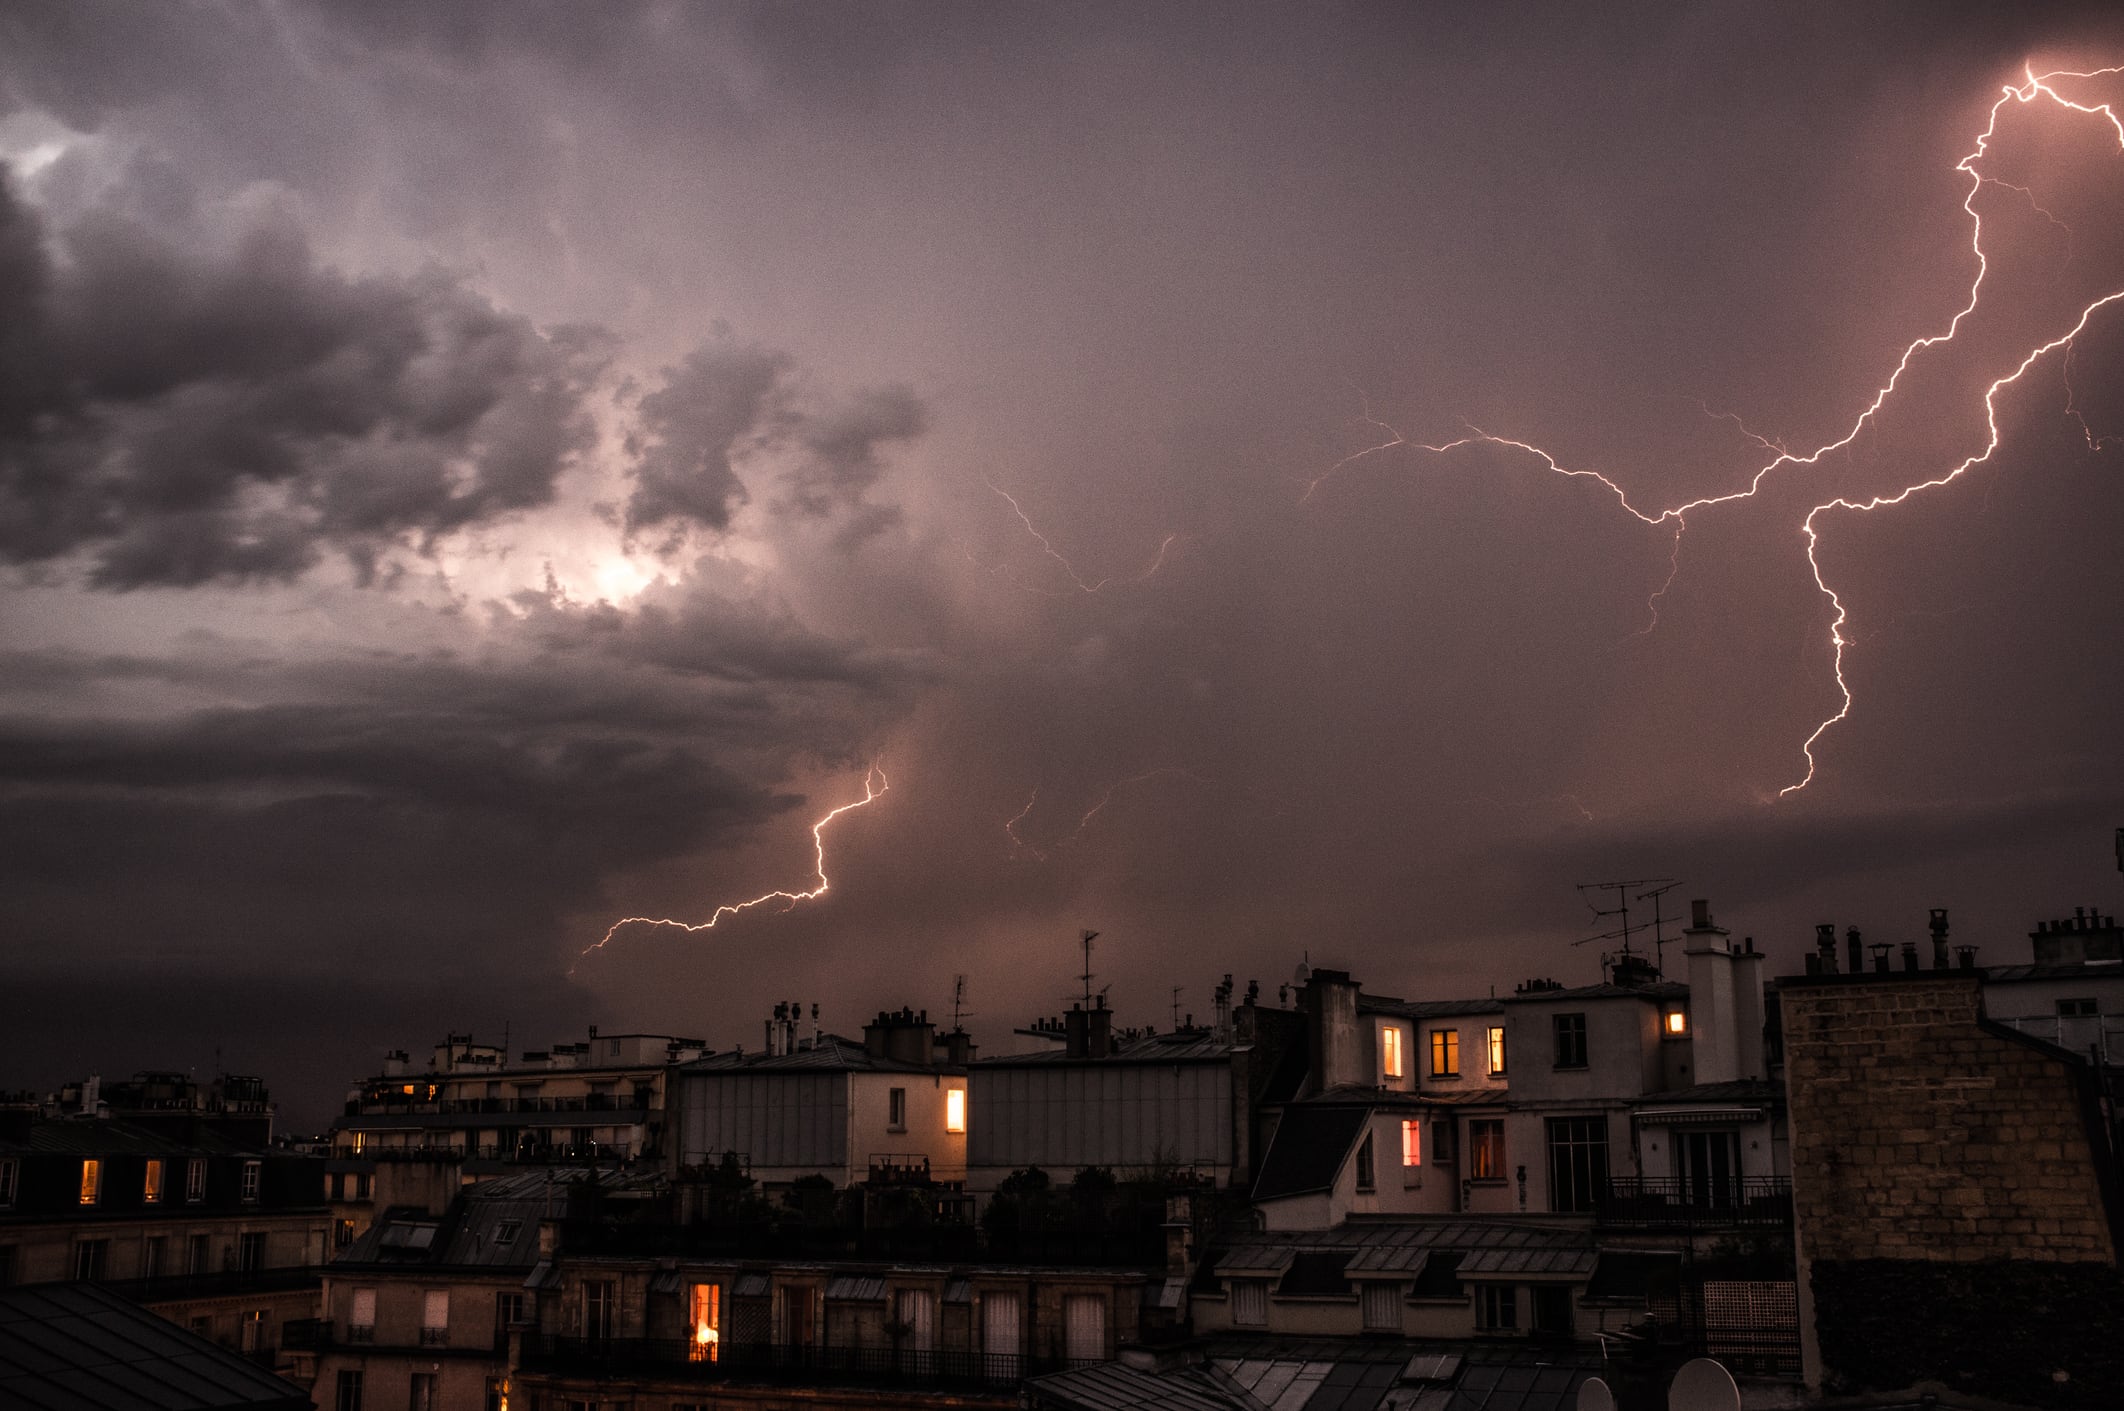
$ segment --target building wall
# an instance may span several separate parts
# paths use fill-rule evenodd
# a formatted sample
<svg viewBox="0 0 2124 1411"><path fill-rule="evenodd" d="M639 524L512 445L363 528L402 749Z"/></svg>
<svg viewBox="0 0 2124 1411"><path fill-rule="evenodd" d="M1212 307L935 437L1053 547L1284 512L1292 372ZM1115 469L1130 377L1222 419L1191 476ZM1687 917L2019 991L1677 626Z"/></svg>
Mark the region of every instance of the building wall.
<svg viewBox="0 0 2124 1411"><path fill-rule="evenodd" d="M1818 1259L1900 1258L1951 1261L2014 1258L2115 1261L2116 1252L2089 1143L2074 1065L1979 1025L1982 992L1977 978L1929 977L1914 982L1786 987L1784 997L1796 1212L1811 1256Z"/></svg>
<svg viewBox="0 0 2124 1411"><path fill-rule="evenodd" d="M845 1185L850 1162L864 1157L850 1150L849 1074L842 1072L796 1074L683 1072L679 1075L677 1154L682 1164L697 1165L733 1150L748 1157L755 1175L772 1179L774 1171L826 1173Z"/></svg>
<svg viewBox="0 0 2124 1411"><path fill-rule="evenodd" d="M865 1180L871 1156L927 1157L933 1180L958 1181L966 1179L968 1133L947 1131L947 1092L967 1088L967 1078L962 1074L861 1072L848 1074L848 1172L844 1184ZM889 1121L891 1090L900 1088L905 1094L905 1121L897 1131Z"/></svg>
<svg viewBox="0 0 2124 1411"><path fill-rule="evenodd" d="M1982 980L1972 972L1782 981L1803 1349L1809 1385L1839 1389L1902 1387L1921 1377L1969 1392L2037 1405L2124 1405L2124 1366L2111 1328L2088 1310L2124 1306L2105 1180L2114 1181L2105 1133L2090 1127L2085 1067L2070 1057L1984 1023Z"/></svg>
<svg viewBox="0 0 2124 1411"><path fill-rule="evenodd" d="M1211 1168L1220 1179L1227 1179L1233 1162L1233 1092L1230 1066L1222 1060L1210 1063L1056 1063L1023 1067L974 1065L970 1074L968 1153L970 1185L988 1190L1013 1170L1035 1165L1061 1176L1083 1167L1144 1168L1167 1162Z"/></svg>
<svg viewBox="0 0 2124 1411"><path fill-rule="evenodd" d="M1661 1005L1648 997L1608 997L1508 1000L1505 1017L1512 1094L1521 1101L1560 1099L1611 1099L1660 1090L1667 1086L1658 1028ZM1575 1013L1586 1016L1586 1067L1561 1069L1555 1065L1554 1015Z"/></svg>

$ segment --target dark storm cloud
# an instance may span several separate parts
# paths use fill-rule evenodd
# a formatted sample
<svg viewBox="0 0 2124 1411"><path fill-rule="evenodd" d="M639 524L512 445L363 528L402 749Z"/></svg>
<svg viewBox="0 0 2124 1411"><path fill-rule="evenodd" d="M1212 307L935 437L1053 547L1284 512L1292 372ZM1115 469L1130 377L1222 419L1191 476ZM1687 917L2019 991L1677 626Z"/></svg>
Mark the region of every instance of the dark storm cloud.
<svg viewBox="0 0 2124 1411"><path fill-rule="evenodd" d="M435 273L409 279L344 276L319 264L299 230L269 223L249 229L226 251L185 250L113 210L86 217L60 234L56 259L42 257L35 217L0 186L0 279L15 311L0 357L37 373L12 385L0 430L0 557L27 565L85 553L93 583L111 589L291 578L335 548L367 575L393 546L428 547L437 537L544 505L594 435L583 401L601 366L601 340L582 329L543 332Z"/></svg>
<svg viewBox="0 0 2124 1411"><path fill-rule="evenodd" d="M914 440L928 430L928 412L911 388L901 384L869 389L821 410L808 405L794 380L794 362L784 353L722 341L702 344L678 364L663 369L654 387L637 403L635 427L625 437L633 485L621 521L628 538L659 532L661 552L673 553L692 527L722 532L753 492L740 468L754 462L789 485L791 508L815 519L848 512L865 538L883 528L878 506L866 504L865 496L883 473L885 447Z"/></svg>

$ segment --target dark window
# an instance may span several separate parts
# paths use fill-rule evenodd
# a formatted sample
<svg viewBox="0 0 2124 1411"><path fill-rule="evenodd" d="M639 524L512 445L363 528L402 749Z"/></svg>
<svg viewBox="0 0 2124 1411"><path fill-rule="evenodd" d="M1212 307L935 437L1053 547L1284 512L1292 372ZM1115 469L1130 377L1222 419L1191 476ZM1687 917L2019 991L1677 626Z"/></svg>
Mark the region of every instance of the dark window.
<svg viewBox="0 0 2124 1411"><path fill-rule="evenodd" d="M238 1246L238 1268L244 1272L255 1272L265 1267L265 1234L261 1232L240 1234Z"/></svg>
<svg viewBox="0 0 2124 1411"><path fill-rule="evenodd" d="M1485 1331L1514 1331L1518 1328L1517 1287L1512 1285L1483 1284L1478 1286L1476 1302L1478 1329Z"/></svg>
<svg viewBox="0 0 2124 1411"><path fill-rule="evenodd" d="M2099 1007L2097 999L2092 997L2062 998L2057 1001L2057 1011L2060 1017L2089 1017L2098 1015Z"/></svg>
<svg viewBox="0 0 2124 1411"><path fill-rule="evenodd" d="M1537 1333L1569 1336L1573 1329L1571 1290L1567 1285L1544 1284L1528 1286L1531 1300L1531 1329Z"/></svg>
<svg viewBox="0 0 2124 1411"><path fill-rule="evenodd" d="M409 1401L409 1411L436 1411L436 1391L438 1376L434 1373L416 1373L411 1374Z"/></svg>
<svg viewBox="0 0 2124 1411"><path fill-rule="evenodd" d="M99 1280L105 1277L109 1241L105 1239L85 1239L77 1242L74 1248L73 1278L77 1280Z"/></svg>
<svg viewBox="0 0 2124 1411"><path fill-rule="evenodd" d="M243 1164L241 1178L241 1201L249 1205L259 1201L262 1163L258 1161L247 1161Z"/></svg>
<svg viewBox="0 0 2124 1411"><path fill-rule="evenodd" d="M502 1343L511 1324L524 1321L524 1299L520 1292L503 1292L496 1295L496 1334L497 1346Z"/></svg>
<svg viewBox="0 0 2124 1411"><path fill-rule="evenodd" d="M1608 1175L1607 1124L1604 1116L1550 1118L1546 1121L1549 1162L1551 1211L1561 1212L1592 1212L1600 1194L1605 1190Z"/></svg>
<svg viewBox="0 0 2124 1411"><path fill-rule="evenodd" d="M1586 1017L1582 1012L1553 1015L1555 1046L1555 1067L1560 1068L1582 1068L1588 1066Z"/></svg>
<svg viewBox="0 0 2124 1411"><path fill-rule="evenodd" d="M354 1221L347 1219L341 1219L335 1222L335 1247L343 1249L349 1247L354 1239Z"/></svg>
<svg viewBox="0 0 2124 1411"><path fill-rule="evenodd" d="M204 1200L206 1189L206 1162L204 1158L194 1158L187 1161L185 1200L189 1203L196 1203Z"/></svg>
<svg viewBox="0 0 2124 1411"><path fill-rule="evenodd" d="M1458 1077L1459 1050L1457 1029L1434 1029L1431 1034L1431 1072L1434 1077Z"/></svg>
<svg viewBox="0 0 2124 1411"><path fill-rule="evenodd" d="M609 1280L591 1280L586 1283L585 1306L585 1337L593 1341L607 1341L612 1338L616 1299L616 1284Z"/></svg>
<svg viewBox="0 0 2124 1411"><path fill-rule="evenodd" d="M889 1092L888 1115L888 1125L891 1130L898 1131L904 1130L906 1125L906 1090L902 1088L891 1088Z"/></svg>
<svg viewBox="0 0 2124 1411"><path fill-rule="evenodd" d="M1505 1158L1503 1122L1499 1120L1471 1120L1469 1124L1469 1139L1470 1159L1468 1177L1474 1180L1504 1180Z"/></svg>
<svg viewBox="0 0 2124 1411"><path fill-rule="evenodd" d="M335 1411L363 1411L363 1373L359 1370L340 1370L337 1375Z"/></svg>
<svg viewBox="0 0 2124 1411"><path fill-rule="evenodd" d="M140 1274L144 1278L157 1278L165 1272L167 1238L163 1236L151 1236L144 1239Z"/></svg>
<svg viewBox="0 0 2124 1411"><path fill-rule="evenodd" d="M188 1242L186 1272L193 1275L209 1273L211 1256L210 1236L203 1234L191 1235Z"/></svg>
<svg viewBox="0 0 2124 1411"><path fill-rule="evenodd" d="M0 1209L12 1206L16 1198L17 1180L17 1164L15 1158L0 1158Z"/></svg>
<svg viewBox="0 0 2124 1411"><path fill-rule="evenodd" d="M1356 1188L1360 1191L1372 1191L1376 1186L1373 1136L1368 1131L1359 1146L1356 1159Z"/></svg>
<svg viewBox="0 0 2124 1411"><path fill-rule="evenodd" d="M8 1286L15 1282L17 1259L17 1247L13 1245L0 1246L0 1287Z"/></svg>
<svg viewBox="0 0 2124 1411"><path fill-rule="evenodd" d="M483 1406L483 1411L503 1411L505 1378L488 1376L485 1380L485 1392Z"/></svg>

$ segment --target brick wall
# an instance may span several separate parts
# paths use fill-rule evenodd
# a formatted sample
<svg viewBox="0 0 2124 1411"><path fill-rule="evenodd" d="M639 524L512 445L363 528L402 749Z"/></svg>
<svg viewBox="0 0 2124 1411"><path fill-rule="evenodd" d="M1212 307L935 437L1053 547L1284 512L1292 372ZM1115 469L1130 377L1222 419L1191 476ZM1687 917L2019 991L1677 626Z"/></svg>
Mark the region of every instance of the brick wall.
<svg viewBox="0 0 2124 1411"><path fill-rule="evenodd" d="M2004 1259L2115 1262L2117 1253L2082 1103L2078 1065L1982 1025L1977 977L1931 973L1784 985L1783 996L1796 1220L1810 1261L1879 1259L1960 1262Z"/></svg>

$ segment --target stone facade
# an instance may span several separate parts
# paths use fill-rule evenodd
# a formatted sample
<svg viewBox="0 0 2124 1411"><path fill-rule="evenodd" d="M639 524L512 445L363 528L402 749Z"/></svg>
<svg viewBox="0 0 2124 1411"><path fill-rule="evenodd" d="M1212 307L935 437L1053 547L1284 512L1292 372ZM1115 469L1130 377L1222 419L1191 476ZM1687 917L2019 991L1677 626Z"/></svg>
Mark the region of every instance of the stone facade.
<svg viewBox="0 0 2124 1411"><path fill-rule="evenodd" d="M1969 1262L2000 1259L2116 1262L2117 1251L2094 1146L2083 1100L2084 1064L1982 1022L1981 982L1975 974L1930 972L1783 983L1796 1217L1810 1260L1888 1259Z"/></svg>

